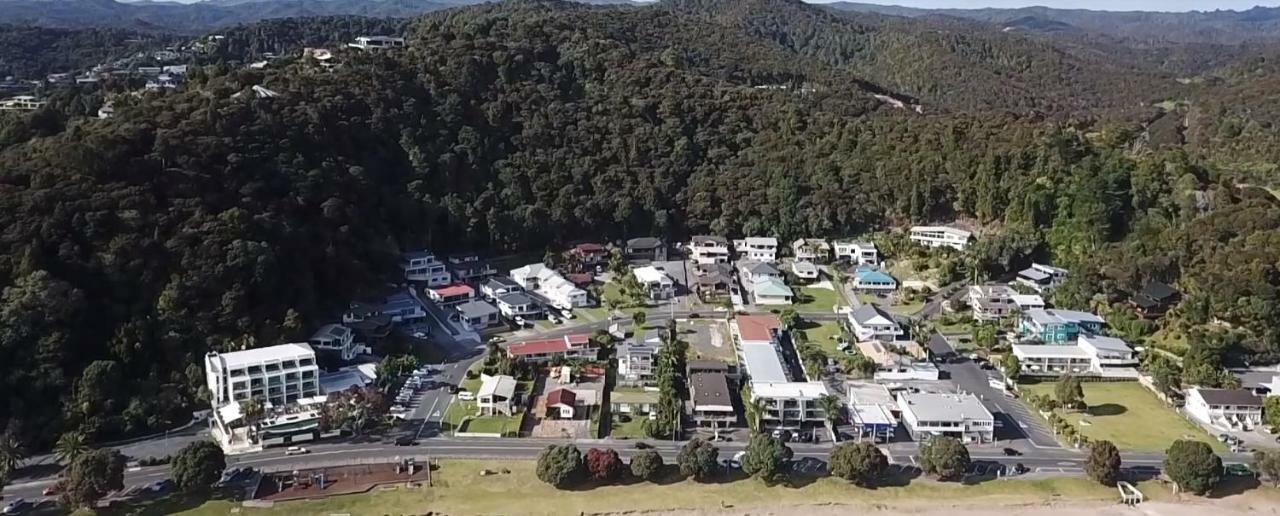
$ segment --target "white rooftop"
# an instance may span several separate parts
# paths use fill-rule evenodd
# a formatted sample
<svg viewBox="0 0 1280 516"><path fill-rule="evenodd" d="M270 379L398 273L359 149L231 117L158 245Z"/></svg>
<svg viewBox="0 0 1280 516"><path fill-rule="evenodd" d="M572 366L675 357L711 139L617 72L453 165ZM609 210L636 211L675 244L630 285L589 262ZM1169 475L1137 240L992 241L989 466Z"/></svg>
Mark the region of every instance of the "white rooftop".
<svg viewBox="0 0 1280 516"><path fill-rule="evenodd" d="M1075 345L1012 345L1013 353L1019 357L1056 358L1091 358L1090 354L1085 350Z"/></svg>
<svg viewBox="0 0 1280 516"><path fill-rule="evenodd" d="M1021 307L1045 307L1045 300L1039 295L1029 294L1016 294L1010 297L1015 304Z"/></svg>
<svg viewBox="0 0 1280 516"><path fill-rule="evenodd" d="M753 376L751 388L753 397L761 398L782 398L815 399L830 393L822 382L762 382L756 381Z"/></svg>
<svg viewBox="0 0 1280 516"><path fill-rule="evenodd" d="M759 383L786 383L789 379L776 349L772 344L754 343L743 343L739 345L743 353L744 361L753 386Z"/></svg>
<svg viewBox="0 0 1280 516"><path fill-rule="evenodd" d="M850 407L851 419L860 424L881 426L884 425L892 425L896 424L896 420L885 406L878 404L858 404Z"/></svg>
<svg viewBox="0 0 1280 516"><path fill-rule="evenodd" d="M1122 339L1107 336L1082 334L1078 338L1082 343L1087 342L1087 344L1101 351L1128 352L1133 352L1132 348Z"/></svg>
<svg viewBox="0 0 1280 516"><path fill-rule="evenodd" d="M928 232L940 232L949 233L967 239L971 237L971 232L964 230L947 226L915 226L910 229L913 232L919 231Z"/></svg>
<svg viewBox="0 0 1280 516"><path fill-rule="evenodd" d="M644 266L633 269L633 273L641 283L671 283L672 281L665 271L660 270L653 266Z"/></svg>
<svg viewBox="0 0 1280 516"><path fill-rule="evenodd" d="M508 399L514 398L514 393L517 382L512 376L504 375L489 376L485 375L483 379L477 395L481 397L496 395Z"/></svg>
<svg viewBox="0 0 1280 516"><path fill-rule="evenodd" d="M915 420L930 421L994 420L993 416L977 397L970 394L930 393L910 393L904 392L899 394L899 408L904 411L910 411L916 415Z"/></svg>
<svg viewBox="0 0 1280 516"><path fill-rule="evenodd" d="M226 367L231 368L242 366L261 364L267 362L305 358L315 358L315 352L308 343L290 343L273 346L230 352L220 353L216 356Z"/></svg>
<svg viewBox="0 0 1280 516"><path fill-rule="evenodd" d="M773 237L747 237L742 240L748 247L771 246L776 247L778 244L777 239Z"/></svg>

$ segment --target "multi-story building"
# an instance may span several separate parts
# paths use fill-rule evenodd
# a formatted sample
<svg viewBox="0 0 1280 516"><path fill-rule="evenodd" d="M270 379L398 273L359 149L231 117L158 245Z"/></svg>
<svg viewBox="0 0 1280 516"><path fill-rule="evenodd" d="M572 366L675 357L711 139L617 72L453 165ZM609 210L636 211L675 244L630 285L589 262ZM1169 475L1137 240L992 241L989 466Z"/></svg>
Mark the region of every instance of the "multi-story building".
<svg viewBox="0 0 1280 516"><path fill-rule="evenodd" d="M363 50L382 50L387 49L402 48L406 46L406 42L404 38L378 35L376 36L363 36L357 37L355 42L347 44L349 47L356 48Z"/></svg>
<svg viewBox="0 0 1280 516"><path fill-rule="evenodd" d="M738 259L742 259L766 262L775 262L777 257L778 244L777 239L772 237L748 237L743 239L735 240L734 244Z"/></svg>
<svg viewBox="0 0 1280 516"><path fill-rule="evenodd" d="M830 260L831 254L831 246L827 241L820 239L802 239L795 240L792 244L792 249L795 260L816 263L824 263Z"/></svg>
<svg viewBox="0 0 1280 516"><path fill-rule="evenodd" d="M363 346L356 346L354 333L350 327L339 324L325 324L309 339L309 343L312 348L332 352L342 361L349 361L354 359Z"/></svg>
<svg viewBox="0 0 1280 516"><path fill-rule="evenodd" d="M1046 293L1059 286L1066 280L1068 273L1066 269L1038 263L1033 263L1030 267L1019 272L1017 276L1016 281L1037 291L1037 292Z"/></svg>
<svg viewBox="0 0 1280 516"><path fill-rule="evenodd" d="M994 417L978 398L971 394L929 393L916 393L902 391L897 394L897 405L901 411L903 424L915 440L922 441L938 436L953 437L967 443L989 443L994 441Z"/></svg>
<svg viewBox="0 0 1280 516"><path fill-rule="evenodd" d="M34 111L45 107L48 103L33 96L23 95L8 98L0 101L0 111Z"/></svg>
<svg viewBox="0 0 1280 516"><path fill-rule="evenodd" d="M522 292L514 292L500 295L495 300L497 307L502 315L508 318L522 317L527 318L537 316L543 313L543 308L530 297Z"/></svg>
<svg viewBox="0 0 1280 516"><path fill-rule="evenodd" d="M959 250L965 250L973 235L968 231L945 226L915 226L910 229L909 239L927 247L939 247L944 246Z"/></svg>
<svg viewBox="0 0 1280 516"><path fill-rule="evenodd" d="M675 294L675 281L664 271L651 265L634 268L632 272L651 300L661 300L673 298Z"/></svg>
<svg viewBox="0 0 1280 516"><path fill-rule="evenodd" d="M858 266L854 273L853 284L854 289L867 292L876 292L880 293L896 291L898 285L896 279L887 273L877 268L870 266Z"/></svg>
<svg viewBox="0 0 1280 516"><path fill-rule="evenodd" d="M443 306L450 306L460 304L471 300L475 298L475 290L468 285L461 283L456 283L449 285L430 288L426 290L428 297L437 304Z"/></svg>
<svg viewBox="0 0 1280 516"><path fill-rule="evenodd" d="M482 296L486 299L493 300L503 295L514 293L520 293L524 292L524 287L510 278L503 276L494 276L482 283L480 289Z"/></svg>
<svg viewBox="0 0 1280 516"><path fill-rule="evenodd" d="M1110 368L1126 368L1138 366L1139 362L1137 353L1122 339L1105 336L1089 334L1081 334L1077 341L1078 346L1090 354L1093 360L1093 365L1096 370L1104 371Z"/></svg>
<svg viewBox="0 0 1280 516"><path fill-rule="evenodd" d="M1012 346L1012 352L1018 358L1023 375L1032 376L1060 376L1066 374L1080 375L1095 373L1093 359L1085 349L1072 345L1035 345L1017 344Z"/></svg>
<svg viewBox="0 0 1280 516"><path fill-rule="evenodd" d="M832 245L834 252L835 259L847 261L853 265L870 265L874 266L879 264L878 250L873 242L866 241L836 240Z"/></svg>
<svg viewBox="0 0 1280 516"><path fill-rule="evenodd" d="M892 316L873 304L867 303L848 313L848 322L857 340L877 340L885 342L891 342L904 337L905 332Z"/></svg>
<svg viewBox="0 0 1280 516"><path fill-rule="evenodd" d="M637 337L634 342L625 343L618 345L616 350L617 362L617 376L620 383L631 385L641 385L650 383L654 381L656 354L663 343L657 331L647 333L643 338Z"/></svg>
<svg viewBox="0 0 1280 516"><path fill-rule="evenodd" d="M406 252L402 257L401 266L407 280L417 282L425 282L428 287L447 285L452 281L452 277L444 263L437 259L434 253L427 251Z"/></svg>
<svg viewBox="0 0 1280 516"><path fill-rule="evenodd" d="M534 292L546 298L555 307L565 309L587 306L589 302L588 293L565 278L556 271L540 263L534 263L510 271L511 278L528 292Z"/></svg>
<svg viewBox="0 0 1280 516"><path fill-rule="evenodd" d="M574 245L568 252L584 267L594 267L605 264L608 259L608 250L605 245L593 242L585 242Z"/></svg>
<svg viewBox="0 0 1280 516"><path fill-rule="evenodd" d="M214 408L231 403L238 404L256 397L277 406L295 402L300 399L320 395L319 369L316 363L315 352L309 344L295 343L226 353L210 352L205 357L206 380Z"/></svg>
<svg viewBox="0 0 1280 516"><path fill-rule="evenodd" d="M1192 388L1187 393L1185 409L1191 417L1201 422L1222 430L1241 430L1250 431L1262 424L1263 410L1263 398L1246 389L1216 389Z"/></svg>
<svg viewBox="0 0 1280 516"><path fill-rule="evenodd" d="M1004 285L969 286L968 301L973 311L974 319L980 321L993 321L1012 316L1021 311L1036 309L1043 309L1045 305L1044 300L1038 295L1031 294L1027 295L1021 294L1012 288Z"/></svg>
<svg viewBox="0 0 1280 516"><path fill-rule="evenodd" d="M447 268L455 280L474 284L482 282L496 275L498 271L491 263L474 254L451 255L447 259Z"/></svg>
<svg viewBox="0 0 1280 516"><path fill-rule="evenodd" d="M500 312L498 308L488 302L479 300L471 300L454 306L460 315L461 319L473 330L481 330L500 325L502 321L499 317Z"/></svg>
<svg viewBox="0 0 1280 516"><path fill-rule="evenodd" d="M730 259L730 246L728 240L723 237L717 236L712 236L702 235L693 237L690 244L690 256L695 264L729 263Z"/></svg>
<svg viewBox="0 0 1280 516"><path fill-rule="evenodd" d="M1047 344L1055 344L1074 343L1081 333L1099 334L1106 321L1098 316L1090 313L1077 311L1052 309L1034 309L1023 312L1019 319L1018 332L1023 338L1036 339Z"/></svg>
<svg viewBox="0 0 1280 516"><path fill-rule="evenodd" d="M783 355L794 356L794 350L785 349L790 345L777 317L772 315L739 315L731 322L739 363L745 366L750 383L752 400L761 400L765 410L761 418L766 425L780 427L797 427L823 423L827 418L816 400L829 393L823 383L806 381L798 367L789 366Z"/></svg>
<svg viewBox="0 0 1280 516"><path fill-rule="evenodd" d="M625 243L624 252L626 259L634 263L646 263L654 261L667 261L667 248L662 239L655 237L639 237L630 239Z"/></svg>

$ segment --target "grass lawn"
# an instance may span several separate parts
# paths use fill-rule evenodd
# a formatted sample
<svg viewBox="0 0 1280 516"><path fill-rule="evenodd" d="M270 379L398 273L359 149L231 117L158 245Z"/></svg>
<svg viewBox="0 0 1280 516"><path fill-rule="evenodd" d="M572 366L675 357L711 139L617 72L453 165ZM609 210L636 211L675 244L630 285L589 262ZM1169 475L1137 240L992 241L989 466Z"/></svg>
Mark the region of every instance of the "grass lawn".
<svg viewBox="0 0 1280 516"><path fill-rule="evenodd" d="M621 414L614 414L611 426L610 437L617 438L642 439L648 437L643 428L644 421L648 419L646 415L629 415L629 421L625 422L621 421Z"/></svg>
<svg viewBox="0 0 1280 516"><path fill-rule="evenodd" d="M968 321L963 321L950 324L935 323L934 328L944 335L949 334L970 334L972 331L972 323Z"/></svg>
<svg viewBox="0 0 1280 516"><path fill-rule="evenodd" d="M1184 355L1188 349L1188 343L1185 335L1175 330L1169 329L1162 329L1147 338L1151 346L1173 353L1180 356Z"/></svg>
<svg viewBox="0 0 1280 516"><path fill-rule="evenodd" d="M455 400L445 413L441 423L442 431L446 432L504 433L510 436L518 435L524 417L523 413L518 413L514 416L506 416L502 415L477 417L478 409L476 402ZM471 420L466 418L472 416Z"/></svg>
<svg viewBox="0 0 1280 516"><path fill-rule="evenodd" d="M871 294L862 292L859 292L855 294L857 300L862 304L875 304L877 297Z"/></svg>
<svg viewBox="0 0 1280 516"><path fill-rule="evenodd" d="M924 304L922 301L902 304L894 303L889 307L889 311L898 314L912 314L919 311L923 308Z"/></svg>
<svg viewBox="0 0 1280 516"><path fill-rule="evenodd" d="M1145 451L1163 451L1177 439L1192 439L1207 442L1217 451L1226 451L1225 447L1205 431L1166 406L1144 387L1135 382L1084 382L1083 386L1085 402L1091 407L1084 413L1060 411L1065 418L1076 424L1083 434L1093 440L1109 440L1122 450ZM1053 397L1054 382L1020 385L1020 390L1025 394L1039 394ZM1082 420L1088 421L1088 425L1078 424Z"/></svg>
<svg viewBox="0 0 1280 516"><path fill-rule="evenodd" d="M433 487L405 488L323 499L280 503L270 508L237 508L240 514L328 515L333 514L418 514L428 511L438 514L511 514L550 515L623 512L631 513L723 511L724 504L731 504L735 513L776 510L804 512L803 507L830 504L856 504L858 509L892 510L895 506L908 508L933 503L989 508L1043 503L1047 500L1064 501L1114 502L1115 490L1081 477L1065 477L1040 480L1000 480L971 485L916 480L905 486L864 489L834 478L821 478L800 487L768 486L756 480L702 483L674 479L661 485L648 482L567 490L557 490L535 478L535 461L477 461L443 460L433 475ZM201 505L187 504L167 508L155 507L149 514L181 514L189 516L226 516L238 505L225 501L212 501ZM1167 489L1146 482L1137 486L1145 492ZM481 470L510 470L509 474L479 476Z"/></svg>
<svg viewBox="0 0 1280 516"><path fill-rule="evenodd" d="M839 323L826 321L822 322L806 321L799 325L806 335L809 341L819 347L831 357L837 357L841 354L837 349L837 342L835 338L842 334Z"/></svg>
<svg viewBox="0 0 1280 516"><path fill-rule="evenodd" d="M798 302L796 305L797 311L816 312L830 313L839 301L837 291L828 289L809 287L797 287L795 290L804 301Z"/></svg>

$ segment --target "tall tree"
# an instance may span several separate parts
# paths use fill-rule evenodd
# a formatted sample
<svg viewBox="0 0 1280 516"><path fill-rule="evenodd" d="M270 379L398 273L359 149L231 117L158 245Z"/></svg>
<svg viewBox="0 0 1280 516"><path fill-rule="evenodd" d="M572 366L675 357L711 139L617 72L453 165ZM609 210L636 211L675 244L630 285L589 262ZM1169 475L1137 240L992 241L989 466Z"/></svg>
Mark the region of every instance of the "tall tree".
<svg viewBox="0 0 1280 516"><path fill-rule="evenodd" d="M1055 384L1055 395L1056 399L1061 406L1068 409L1080 410L1085 407L1083 388L1079 377L1067 374L1059 378Z"/></svg>
<svg viewBox="0 0 1280 516"><path fill-rule="evenodd" d="M8 431L0 435L0 473L4 473L8 477L19 468L27 457L25 448L14 432Z"/></svg>
<svg viewBox="0 0 1280 516"><path fill-rule="evenodd" d="M677 464L682 475L700 482L708 481L719 473L719 448L700 438L695 438L684 445L677 456Z"/></svg>
<svg viewBox="0 0 1280 516"><path fill-rule="evenodd" d="M779 439L769 434L763 433L753 433L746 449L746 454L742 460L742 469L749 475L759 478L767 483L772 484L786 480L790 470L790 461L793 456L793 451Z"/></svg>
<svg viewBox="0 0 1280 516"><path fill-rule="evenodd" d="M1110 441L1101 440L1091 443L1089 455L1085 464L1085 470L1088 476L1095 481L1108 486L1114 486L1119 478L1121 470L1121 457L1117 448Z"/></svg>
<svg viewBox="0 0 1280 516"><path fill-rule="evenodd" d="M585 460L586 470L594 480L607 483L613 482L619 479L626 468L616 450L592 448L587 452Z"/></svg>
<svg viewBox="0 0 1280 516"><path fill-rule="evenodd" d="M536 472L539 479L559 489L563 489L573 486L582 479L584 473L582 456L578 449L572 444L550 445L538 456Z"/></svg>
<svg viewBox="0 0 1280 516"><path fill-rule="evenodd" d="M60 435L54 446L54 453L59 462L68 465L72 463L78 458L90 449L87 437L82 431L76 430L71 430Z"/></svg>
<svg viewBox="0 0 1280 516"><path fill-rule="evenodd" d="M832 449L828 462L832 475L854 483L859 486L868 487L876 485L886 472L888 465L888 458L874 443L868 442L851 443L845 442L837 445Z"/></svg>
<svg viewBox="0 0 1280 516"><path fill-rule="evenodd" d="M954 438L942 436L930 438L921 445L919 453L920 457L919 461L921 469L928 474L934 475L940 480L956 480L961 478L970 464L970 457L968 451L960 441Z"/></svg>
<svg viewBox="0 0 1280 516"><path fill-rule="evenodd" d="M664 467L662 455L653 449L645 449L634 454L631 459L630 466L631 472L633 476L646 480L653 481L661 477Z"/></svg>
<svg viewBox="0 0 1280 516"><path fill-rule="evenodd" d="M1215 487L1222 477L1223 468L1221 458L1214 453L1207 443L1181 439L1174 442L1166 452L1164 463L1164 471L1180 490L1201 495L1206 494Z"/></svg>
<svg viewBox="0 0 1280 516"><path fill-rule="evenodd" d="M126 458L116 450L99 449L82 454L68 468L60 484L61 497L65 506L80 508L92 508L97 501L110 492L123 489L123 476Z"/></svg>
<svg viewBox="0 0 1280 516"><path fill-rule="evenodd" d="M190 493L203 493L212 487L220 478L226 467L225 455L221 447L211 441L203 440L191 443L180 450L173 456L170 467L172 476L177 486L184 491Z"/></svg>

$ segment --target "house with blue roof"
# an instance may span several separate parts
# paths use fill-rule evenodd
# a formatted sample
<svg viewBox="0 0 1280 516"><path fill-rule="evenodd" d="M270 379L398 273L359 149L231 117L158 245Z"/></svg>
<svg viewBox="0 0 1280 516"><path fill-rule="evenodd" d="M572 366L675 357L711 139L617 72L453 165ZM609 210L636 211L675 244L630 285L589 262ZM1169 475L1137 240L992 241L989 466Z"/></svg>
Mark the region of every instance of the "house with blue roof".
<svg viewBox="0 0 1280 516"><path fill-rule="evenodd" d="M1018 333L1023 339L1036 339L1047 344L1056 344L1071 345L1075 343L1081 333L1100 334L1105 323L1104 319L1091 313L1069 310L1047 309L1034 309L1023 312L1019 318Z"/></svg>
<svg viewBox="0 0 1280 516"><path fill-rule="evenodd" d="M853 287L857 290L876 292L891 292L897 289L898 283L891 275L877 268L866 266L860 266L855 270L854 275Z"/></svg>

